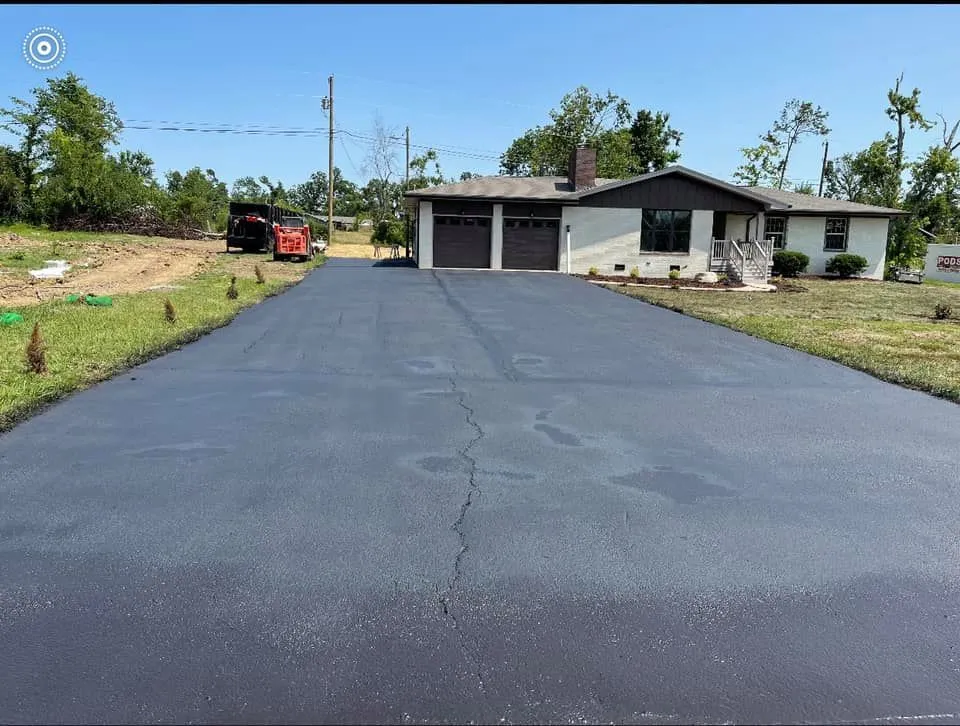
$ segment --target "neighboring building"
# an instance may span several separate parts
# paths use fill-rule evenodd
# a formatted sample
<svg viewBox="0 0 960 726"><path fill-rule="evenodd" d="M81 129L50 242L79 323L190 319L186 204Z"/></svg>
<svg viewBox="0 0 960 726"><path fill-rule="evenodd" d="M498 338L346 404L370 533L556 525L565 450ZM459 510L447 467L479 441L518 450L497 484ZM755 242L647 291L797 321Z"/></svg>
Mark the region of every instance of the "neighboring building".
<svg viewBox="0 0 960 726"><path fill-rule="evenodd" d="M356 217L346 216L341 216L333 215L333 225L335 230L342 231L353 231L356 220ZM327 217L325 216L318 217L325 225L327 222Z"/></svg>
<svg viewBox="0 0 960 726"><path fill-rule="evenodd" d="M960 283L960 244L928 244L925 262L924 277L930 279Z"/></svg>
<svg viewBox="0 0 960 726"><path fill-rule="evenodd" d="M870 262L864 277L882 279L890 220L904 211L763 188L736 186L679 166L620 181L595 178L596 151L580 147L572 153L569 177L481 177L458 183L407 192L406 197L416 216L413 256L421 268L453 268L569 271L584 274L593 266L602 274L626 274L636 266L643 277L664 277L675 268L686 278L710 270L727 272L747 282L766 280L774 249L800 250L810 257L809 274L823 274L826 261L835 254L846 252L862 255Z"/></svg>

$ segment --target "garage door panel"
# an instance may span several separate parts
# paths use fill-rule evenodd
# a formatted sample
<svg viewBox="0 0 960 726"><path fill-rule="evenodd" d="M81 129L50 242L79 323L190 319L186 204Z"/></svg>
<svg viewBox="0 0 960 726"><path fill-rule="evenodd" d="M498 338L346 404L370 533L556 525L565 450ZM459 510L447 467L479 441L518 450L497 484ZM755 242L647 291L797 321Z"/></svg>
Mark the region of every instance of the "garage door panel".
<svg viewBox="0 0 960 726"><path fill-rule="evenodd" d="M434 266L444 268L489 268L491 263L491 252L490 248L491 232L490 218L480 217L434 216Z"/></svg>
<svg viewBox="0 0 960 726"><path fill-rule="evenodd" d="M505 219L503 233L503 268L519 270L557 270L558 262L560 221L555 219Z"/></svg>

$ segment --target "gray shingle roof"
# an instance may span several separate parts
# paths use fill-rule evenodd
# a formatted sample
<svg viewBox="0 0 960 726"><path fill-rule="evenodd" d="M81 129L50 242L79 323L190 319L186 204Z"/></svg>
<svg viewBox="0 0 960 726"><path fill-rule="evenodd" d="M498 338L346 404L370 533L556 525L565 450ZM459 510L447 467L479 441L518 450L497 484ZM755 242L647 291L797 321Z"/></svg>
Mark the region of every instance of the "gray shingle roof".
<svg viewBox="0 0 960 726"><path fill-rule="evenodd" d="M796 192L753 186L743 187L788 207L787 211L814 213L897 215L906 215L907 211L863 204L843 200L831 199Z"/></svg>
<svg viewBox="0 0 960 726"><path fill-rule="evenodd" d="M555 201L567 201L574 203L587 196L611 189L672 174L680 174L765 204L771 212L775 211L831 214L904 215L905 211L755 186L736 186L681 166L672 166L664 169L624 180L597 179L595 187L575 192L566 177L557 176L541 177L520 177L498 176L477 177L462 182L409 191L405 197L504 199Z"/></svg>
<svg viewBox="0 0 960 726"><path fill-rule="evenodd" d="M505 199L559 200L571 197L573 190L566 177L555 176L545 177L526 177L488 176L472 178L466 181L407 192L407 196L498 198ZM609 184L616 180L597 179L597 186Z"/></svg>

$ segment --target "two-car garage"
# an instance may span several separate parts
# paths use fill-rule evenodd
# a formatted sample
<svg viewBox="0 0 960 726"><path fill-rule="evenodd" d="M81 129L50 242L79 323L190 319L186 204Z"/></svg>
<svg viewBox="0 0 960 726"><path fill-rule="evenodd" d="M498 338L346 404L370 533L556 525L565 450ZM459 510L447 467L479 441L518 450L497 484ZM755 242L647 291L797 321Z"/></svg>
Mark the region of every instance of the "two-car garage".
<svg viewBox="0 0 960 726"><path fill-rule="evenodd" d="M496 215L499 229L494 228L494 205L490 203L465 201L451 202L444 200L433 204L432 256L433 268L450 268L487 269L495 266L507 270L557 270L560 239L561 206L557 205L535 204L502 204L502 214ZM500 254L493 254L498 246Z"/></svg>

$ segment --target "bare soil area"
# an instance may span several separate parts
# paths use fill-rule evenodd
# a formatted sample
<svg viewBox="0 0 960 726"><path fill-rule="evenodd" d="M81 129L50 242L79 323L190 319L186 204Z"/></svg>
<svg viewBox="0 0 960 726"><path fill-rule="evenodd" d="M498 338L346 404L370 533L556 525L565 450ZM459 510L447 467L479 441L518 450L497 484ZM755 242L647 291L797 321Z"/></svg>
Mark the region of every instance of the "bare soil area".
<svg viewBox="0 0 960 726"><path fill-rule="evenodd" d="M92 239L66 240L53 247L50 242L23 237L13 233L0 233L0 253L9 263L0 267L0 307L20 307L64 298L71 294L114 295L139 292L174 285L177 281L222 265L229 271L242 277L253 277L253 267L258 263L266 276L279 279L293 279L298 275L293 262L274 262L266 255L248 255L237 252L227 253L222 240L187 240L160 238ZM71 268L62 279L36 280L29 273L29 269L41 269L44 259L66 259ZM22 262L10 262L12 252L27 259Z"/></svg>

